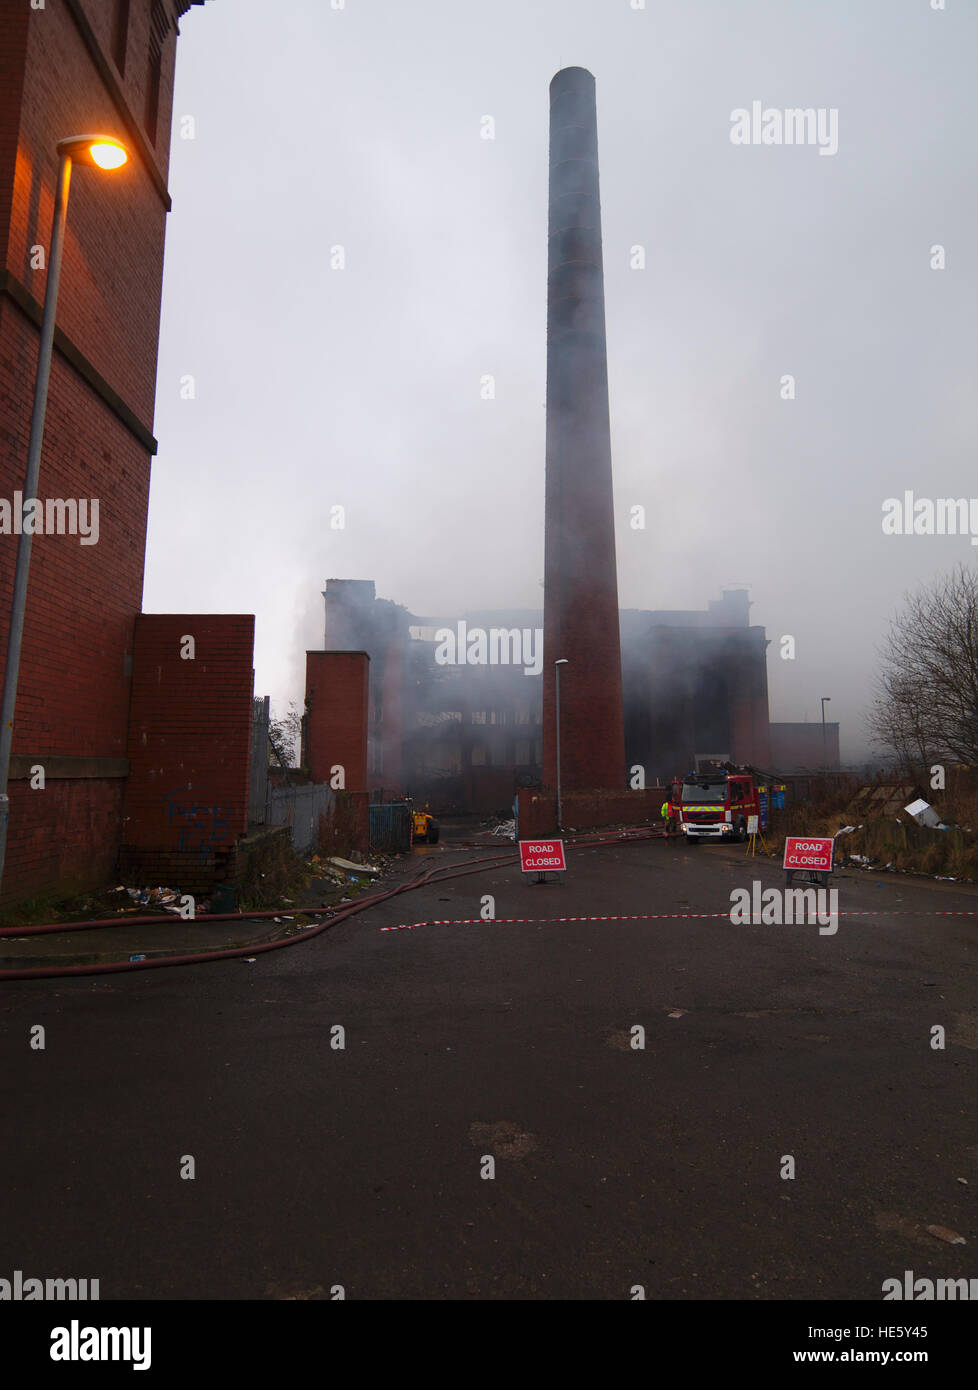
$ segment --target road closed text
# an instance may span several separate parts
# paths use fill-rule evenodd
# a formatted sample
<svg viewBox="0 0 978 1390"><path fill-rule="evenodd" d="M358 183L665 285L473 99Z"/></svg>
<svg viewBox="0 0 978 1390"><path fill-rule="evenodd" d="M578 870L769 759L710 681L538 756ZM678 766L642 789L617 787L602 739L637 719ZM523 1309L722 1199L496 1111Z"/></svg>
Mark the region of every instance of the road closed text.
<svg viewBox="0 0 978 1390"><path fill-rule="evenodd" d="M520 840L519 845L522 872L526 872L547 870L566 871L566 866L563 842L559 840L553 841L526 841Z"/></svg>

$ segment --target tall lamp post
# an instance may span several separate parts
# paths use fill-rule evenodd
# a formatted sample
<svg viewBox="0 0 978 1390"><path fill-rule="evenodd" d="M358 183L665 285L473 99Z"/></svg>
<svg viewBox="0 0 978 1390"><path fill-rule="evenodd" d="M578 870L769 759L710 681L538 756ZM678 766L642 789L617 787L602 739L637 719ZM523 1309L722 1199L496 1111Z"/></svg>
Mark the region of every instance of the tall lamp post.
<svg viewBox="0 0 978 1390"><path fill-rule="evenodd" d="M108 170L120 167L129 159L125 146L113 136L81 135L60 140L57 145L59 164L36 375L25 481L22 494L25 501L36 498L46 409L72 162ZM0 718L0 884L3 876L9 815L8 786L16 699L33 535L36 518L26 519L19 536Z"/></svg>
<svg viewBox="0 0 978 1390"><path fill-rule="evenodd" d="M561 758L560 735L561 728L560 711L560 665L569 663L567 658L555 660L555 717L556 739L557 817L557 831L563 834L562 813L561 768Z"/></svg>
<svg viewBox="0 0 978 1390"><path fill-rule="evenodd" d="M825 718L825 704L831 701L831 697L822 697L821 702L822 725L823 735L823 765L826 777L828 773L827 746L827 738Z"/></svg>

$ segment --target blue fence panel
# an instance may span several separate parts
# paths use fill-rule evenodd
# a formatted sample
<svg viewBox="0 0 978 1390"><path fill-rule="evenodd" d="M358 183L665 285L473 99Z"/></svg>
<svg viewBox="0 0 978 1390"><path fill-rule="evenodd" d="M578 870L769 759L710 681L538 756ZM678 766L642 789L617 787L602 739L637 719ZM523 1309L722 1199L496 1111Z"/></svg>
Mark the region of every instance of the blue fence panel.
<svg viewBox="0 0 978 1390"><path fill-rule="evenodd" d="M402 803L373 805L369 806L369 837L371 849L391 853L405 852L410 848L412 840L412 815L410 807Z"/></svg>

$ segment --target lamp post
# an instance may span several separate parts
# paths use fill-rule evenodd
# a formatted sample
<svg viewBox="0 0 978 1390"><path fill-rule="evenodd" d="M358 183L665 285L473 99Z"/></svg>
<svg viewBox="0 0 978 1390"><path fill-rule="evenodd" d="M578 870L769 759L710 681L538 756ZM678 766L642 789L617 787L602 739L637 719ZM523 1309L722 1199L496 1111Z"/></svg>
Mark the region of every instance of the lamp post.
<svg viewBox="0 0 978 1390"><path fill-rule="evenodd" d="M827 748L827 738L825 718L825 704L831 701L831 697L822 697L821 702L822 727L823 733L823 763L824 771L827 777L828 771Z"/></svg>
<svg viewBox="0 0 978 1390"><path fill-rule="evenodd" d="M119 167L127 161L128 155L124 145L113 136L81 135L60 140L57 145L59 164L36 374L25 480L22 494L25 502L36 497L45 418L72 163L76 162L107 170ZM15 709L35 516L25 519L20 533L16 563L0 717L0 884L3 876L9 815L8 785Z"/></svg>
<svg viewBox="0 0 978 1390"><path fill-rule="evenodd" d="M555 660L555 713L556 747L557 807L557 831L563 834L562 815L561 768L560 733L560 665L569 663L567 658Z"/></svg>

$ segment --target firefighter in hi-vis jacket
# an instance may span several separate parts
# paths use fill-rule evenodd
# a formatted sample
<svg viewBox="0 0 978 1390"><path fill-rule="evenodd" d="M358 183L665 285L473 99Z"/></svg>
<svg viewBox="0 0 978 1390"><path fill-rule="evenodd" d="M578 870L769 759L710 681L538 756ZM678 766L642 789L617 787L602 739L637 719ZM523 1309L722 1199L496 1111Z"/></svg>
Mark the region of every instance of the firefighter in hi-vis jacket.
<svg viewBox="0 0 978 1390"><path fill-rule="evenodd" d="M668 798L662 804L661 810L662 818L665 823L665 834L667 838L678 836L680 832L680 824L677 810Z"/></svg>

